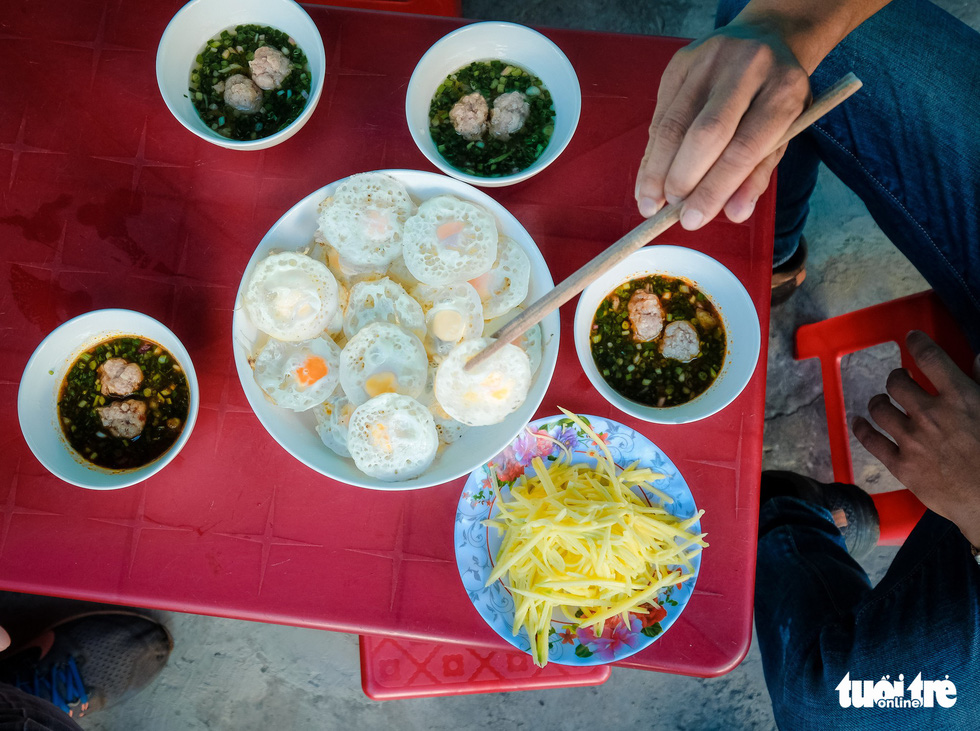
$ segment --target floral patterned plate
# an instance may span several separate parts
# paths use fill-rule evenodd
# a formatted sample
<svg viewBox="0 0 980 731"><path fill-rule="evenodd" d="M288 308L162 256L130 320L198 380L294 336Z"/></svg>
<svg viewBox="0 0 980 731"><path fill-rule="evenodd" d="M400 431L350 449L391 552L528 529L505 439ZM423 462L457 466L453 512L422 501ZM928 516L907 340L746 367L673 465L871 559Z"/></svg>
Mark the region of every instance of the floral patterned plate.
<svg viewBox="0 0 980 731"><path fill-rule="evenodd" d="M551 439L564 443L573 453L573 462L596 462L597 451L590 437L565 416L555 416L533 421L493 460L470 474L465 484L457 510L454 535L457 564L464 587L478 612L498 634L517 648L530 654L530 641L524 627L516 637L511 632L515 608L513 599L503 578L489 587L484 586L492 570L501 539L496 529L489 529L481 523L494 514L497 495L489 468L493 467L504 493L537 455L546 460L562 451ZM659 607L651 606L649 614L631 614L628 627L619 616L606 621L601 637L596 637L590 628L580 628L555 611L549 638L549 661L569 665L597 665L621 660L647 647L676 621L692 595L700 564L700 553L691 559L696 576L681 584L670 587L658 596ZM629 427L601 417L582 415L605 443L617 465L622 469L638 460L641 466L663 473L666 477L655 482L655 487L672 497L674 502L665 506L672 515L687 518L697 513L694 499L684 479L670 460L656 445ZM659 498L643 490L642 497L650 504L659 504ZM701 531L699 521L690 528L695 534Z"/></svg>

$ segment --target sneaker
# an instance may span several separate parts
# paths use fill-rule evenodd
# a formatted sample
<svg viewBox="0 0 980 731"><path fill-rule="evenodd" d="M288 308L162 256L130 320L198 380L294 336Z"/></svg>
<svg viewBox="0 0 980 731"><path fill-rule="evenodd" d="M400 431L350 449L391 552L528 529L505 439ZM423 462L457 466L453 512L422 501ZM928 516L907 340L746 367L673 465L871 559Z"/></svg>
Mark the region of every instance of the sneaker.
<svg viewBox="0 0 980 731"><path fill-rule="evenodd" d="M165 666L173 646L172 637L164 626L155 620L133 612L121 611L106 611L78 615L57 623L26 645L0 655L0 680L49 701L75 718L125 700L146 686Z"/></svg>
<svg viewBox="0 0 980 731"><path fill-rule="evenodd" d="M771 306L776 306L785 302L802 284L806 277L806 261L808 250L806 239L802 235L796 250L788 260L773 269L771 289Z"/></svg>
<svg viewBox="0 0 980 731"><path fill-rule="evenodd" d="M877 544L880 533L878 514L871 496L859 487L843 483L822 483L805 476L786 471L763 471L762 476L761 503L778 496L794 497L823 507L830 512L845 541L848 553L856 559L864 559Z"/></svg>

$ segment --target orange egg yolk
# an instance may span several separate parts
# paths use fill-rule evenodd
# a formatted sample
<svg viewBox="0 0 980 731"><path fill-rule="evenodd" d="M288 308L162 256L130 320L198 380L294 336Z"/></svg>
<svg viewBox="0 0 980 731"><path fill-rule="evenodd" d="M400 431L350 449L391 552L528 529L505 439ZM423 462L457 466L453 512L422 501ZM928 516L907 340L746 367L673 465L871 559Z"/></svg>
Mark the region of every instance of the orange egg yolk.
<svg viewBox="0 0 980 731"><path fill-rule="evenodd" d="M463 317L459 312L449 309L438 311L431 319L429 325L430 329L435 336L441 340L452 343L458 342L463 336L465 332L465 322Z"/></svg>
<svg viewBox="0 0 980 731"><path fill-rule="evenodd" d="M300 367L295 370L295 376L298 383L304 386L311 386L327 375L329 371L327 364L323 358L316 356L309 356Z"/></svg>
<svg viewBox="0 0 980 731"><path fill-rule="evenodd" d="M393 448L387 427L381 423L375 423L369 428L370 434L370 441L374 447L388 454L392 454Z"/></svg>
<svg viewBox="0 0 980 731"><path fill-rule="evenodd" d="M437 237L444 247L449 249L460 250L465 246L465 241L462 233L465 227L464 223L457 221L449 221L438 226L436 230Z"/></svg>
<svg viewBox="0 0 980 731"><path fill-rule="evenodd" d="M398 385L398 380L394 373L388 371L384 371L371 375L366 379L364 389L370 398L377 396L384 393L391 393L396 392Z"/></svg>

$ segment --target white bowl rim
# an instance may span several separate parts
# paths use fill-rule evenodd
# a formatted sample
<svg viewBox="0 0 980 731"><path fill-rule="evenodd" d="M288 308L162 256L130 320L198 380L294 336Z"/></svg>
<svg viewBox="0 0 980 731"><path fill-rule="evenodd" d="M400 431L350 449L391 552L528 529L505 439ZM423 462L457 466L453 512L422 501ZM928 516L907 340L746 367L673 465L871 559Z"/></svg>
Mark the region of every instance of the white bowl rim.
<svg viewBox="0 0 980 731"><path fill-rule="evenodd" d="M247 349L236 339L243 322L254 328L240 304L248 274L260 257L259 250L293 248L292 243L283 243L278 231L281 225L288 222L305 202L341 184L347 176L320 187L298 201L262 236L244 270L235 302L232 329L234 356L239 379L253 413L273 440L292 457L325 477L351 486L382 491L416 490L446 484L466 475L479 465L496 455L498 449L481 461L447 471L446 475L434 480L431 467L420 475L409 480L388 482L369 477L353 467L348 475L334 474L304 458L297 449L281 440L256 404L267 405L268 401L256 384L247 360ZM532 244L533 251L526 250L532 262L532 290L534 286L533 268L537 259L543 267L543 287L545 291L555 286L545 258L534 240L520 222L509 210L486 193L458 180L435 172L404 169L383 169L369 172L385 173L400 179L417 178L464 192L459 195L486 207L496 220L506 217L506 224L498 227L513 230L508 235L523 246L524 239ZM530 414L526 419L510 423L507 439L499 439L501 449L515 437L539 408L551 383L557 362L560 345L560 320L556 311L542 321L542 361L532 380L532 386L525 404L499 424L472 429L498 429L527 408ZM323 445L324 452L339 460L344 459ZM420 183L405 183L411 192ZM312 242L312 230L309 237Z"/></svg>
<svg viewBox="0 0 980 731"><path fill-rule="evenodd" d="M144 313L123 308L111 308L86 312L66 321L50 332L35 349L25 367L18 389L18 419L24 438L35 457L51 474L66 483L90 490L113 490L131 486L147 479L160 471L172 461L187 443L196 423L200 402L198 381L192 359L180 340L166 325ZM112 470L86 462L68 443L60 429L55 400L51 424L42 426L39 421L29 422L29 413L37 411L35 398L39 389L43 389L44 374L51 376L59 389L65 374L83 350L112 337L124 337L128 335L147 338L165 347L179 363L187 379L189 390L188 415L180 436L168 450L146 465L130 470ZM40 433L49 428L78 467L77 474L95 477L102 485L64 472L43 455ZM152 337L136 327L117 327L112 324L122 319L140 323L159 332ZM69 339L72 343L69 354L59 347L59 352L46 352L56 347L60 339ZM40 364L42 357L65 362L56 369ZM72 338L73 332L85 326L93 327L90 333ZM172 339L171 343L159 342L168 337Z"/></svg>
<svg viewBox="0 0 980 731"><path fill-rule="evenodd" d="M405 111L407 123L413 140L422 154L444 174L477 187L503 187L525 181L548 167L561 155L573 138L581 117L581 88L574 67L558 45L542 33L525 25L503 21L478 21L460 27L439 39L423 54L412 73L406 92ZM427 62L432 62L439 52L440 47L452 43L464 36L488 31L495 31L525 34L539 42L553 54L556 64L556 76L560 73L567 74L574 87L574 103L570 105L571 117L570 127L567 137L560 141L552 139L543 155L527 168L511 175L492 178L482 177L465 173L451 166L442 156L420 143L419 136L422 132L413 126L411 101L416 96L421 95L419 73ZM432 92L422 95L431 100ZM544 80L537 68L534 73ZM520 65L521 61L514 59L508 59ZM427 126L424 134L428 134Z"/></svg>
<svg viewBox="0 0 980 731"><path fill-rule="evenodd" d="M302 6L294 0L275 0L273 1L293 6L308 20L316 40L313 50L317 52L319 63L323 68L311 86L311 92L303 111L293 122L272 135L254 140L243 141L226 138L206 128L198 128L188 123L182 110L177 109L166 90L162 79L167 67L164 52L166 41L180 32L177 27L183 16L195 12L199 6L216 3L216 0L190 0L173 15L159 40L155 62L155 71L159 90L165 104L172 115L183 127L201 139L226 149L244 151L252 151L266 149L282 142L296 134L310 119L318 103L324 89L326 58L322 37L315 23ZM304 43L303 49L311 66L311 73L314 66L312 53ZM203 42L231 26L225 25L211 32Z"/></svg>
<svg viewBox="0 0 980 731"><path fill-rule="evenodd" d="M754 302L736 276L718 260L693 248L670 245L652 245L633 253L586 288L581 294L575 313L573 328L576 353L583 369L593 386L614 407L641 420L661 424L682 424L700 420L717 413L732 403L745 388L756 369L761 349L761 330ZM615 288L626 281L658 273L690 279L713 304L721 317L726 331L726 355L721 371L713 384L700 395L681 405L660 408L644 405L626 398L614 390L600 375L593 359L588 335L598 304ZM719 302L718 290L708 291L698 285L698 276L665 268L660 262L672 258L690 263L692 271L719 277L729 289L724 296L725 303ZM724 391L716 387L728 385Z"/></svg>

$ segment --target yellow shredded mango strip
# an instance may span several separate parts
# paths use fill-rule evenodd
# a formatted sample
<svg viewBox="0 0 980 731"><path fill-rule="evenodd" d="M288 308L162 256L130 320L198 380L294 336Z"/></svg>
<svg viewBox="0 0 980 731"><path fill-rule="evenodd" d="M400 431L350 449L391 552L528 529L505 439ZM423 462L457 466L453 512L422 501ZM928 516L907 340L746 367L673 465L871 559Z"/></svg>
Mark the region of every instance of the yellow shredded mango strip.
<svg viewBox="0 0 980 731"><path fill-rule="evenodd" d="M580 463L571 465L568 451L546 465L538 456L532 460L533 475L530 471L515 481L508 500L498 499L499 514L483 522L504 533L494 568L487 581L487 587L505 575L515 602L514 635L523 627L527 630L535 663L542 667L547 663L549 630L553 610L558 609L564 616L601 634L603 623L613 617L648 613L641 605L655 599L665 587L685 581L692 576L691 558L707 546L703 534L690 533L690 527L702 517L703 511L688 519L677 519L661 507L646 505L630 488L640 486L668 504L672 499L650 484L664 476L636 463L619 472L606 445L583 419L562 409L594 442L598 452L596 468Z"/></svg>

